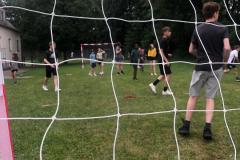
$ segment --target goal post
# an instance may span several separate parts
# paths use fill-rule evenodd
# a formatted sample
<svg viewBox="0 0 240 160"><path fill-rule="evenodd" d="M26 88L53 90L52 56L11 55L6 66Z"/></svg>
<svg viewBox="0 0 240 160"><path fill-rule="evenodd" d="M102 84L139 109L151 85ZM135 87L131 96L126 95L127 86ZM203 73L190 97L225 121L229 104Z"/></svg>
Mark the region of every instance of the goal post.
<svg viewBox="0 0 240 160"><path fill-rule="evenodd" d="M8 108L6 95L6 91L4 83L4 77L3 73L2 62L0 58L0 119L0 159L3 160L14 160L14 151L12 141L11 131L10 124L10 120L6 119L8 118Z"/></svg>

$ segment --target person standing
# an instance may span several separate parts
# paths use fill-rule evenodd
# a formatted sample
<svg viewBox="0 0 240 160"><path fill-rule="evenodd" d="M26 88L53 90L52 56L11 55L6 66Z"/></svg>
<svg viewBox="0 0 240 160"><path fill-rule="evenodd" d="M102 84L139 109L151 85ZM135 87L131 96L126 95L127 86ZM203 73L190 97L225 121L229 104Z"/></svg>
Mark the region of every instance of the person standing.
<svg viewBox="0 0 240 160"><path fill-rule="evenodd" d="M15 85L17 82L17 77L16 77L19 67L18 68L18 63L14 62L10 62L11 72L12 78L14 82ZM12 56L12 60L14 61L18 61L18 55L15 53L13 53Z"/></svg>
<svg viewBox="0 0 240 160"><path fill-rule="evenodd" d="M156 70L156 63L155 65L157 56L157 50L152 42L149 46L149 48L147 54L147 58L149 62L151 67L151 71L150 75L153 76L153 75L157 75Z"/></svg>
<svg viewBox="0 0 240 160"><path fill-rule="evenodd" d="M56 63L55 59L57 59L56 55L57 55L56 51L54 54L54 52L56 48L56 43L51 41L50 43L49 41L49 49L47 50L43 61L44 61L45 64L47 64L46 67L46 75L44 79L43 86L42 84L42 88L44 91L48 91L48 87L47 86L49 78L53 75L53 79L55 90L55 92L61 91L61 89L59 87L59 82L57 76L57 72Z"/></svg>
<svg viewBox="0 0 240 160"><path fill-rule="evenodd" d="M138 43L136 43L135 42L134 47L131 52L130 56L130 60L132 64L133 62L132 67L133 65L133 80L137 80L137 71L138 67L137 69L139 58L139 53L140 49Z"/></svg>
<svg viewBox="0 0 240 160"><path fill-rule="evenodd" d="M214 99L219 89L218 80L220 83L223 73L223 65L224 57L229 57L225 55L228 55L231 49L229 41L228 29L224 26L218 22L220 7L219 3L213 2L206 2L203 6L202 12L206 23L201 24L197 26L197 32L196 29L193 33L191 41L188 52L196 56L197 64L194 71L193 71L191 83L190 82L189 97L187 103L187 107L184 121L182 127L179 128L178 133L183 136L186 136L190 134L190 125L192 118L192 110L194 110L196 106L199 95L200 97L200 92L201 88L205 87L205 93L206 101L205 105L206 109L205 116L205 125L203 131L203 138L207 140L212 140L212 134L211 127L213 116L214 107L215 107ZM202 63L208 63L210 64L206 64L202 65ZM199 40L198 34L201 38ZM220 61L222 63L216 63ZM211 65L210 60L213 64Z"/></svg>
<svg viewBox="0 0 240 160"><path fill-rule="evenodd" d="M89 56L91 69L89 73L89 76L97 76L96 73L96 55L93 49L92 50Z"/></svg>
<svg viewBox="0 0 240 160"><path fill-rule="evenodd" d="M116 65L117 69L117 73L118 75L123 74L124 74L123 67L122 61L123 63L124 61L124 57L122 51L121 45L119 42L116 47L115 53L116 51L115 60L117 62Z"/></svg>
<svg viewBox="0 0 240 160"><path fill-rule="evenodd" d="M101 77L104 73L103 66L104 68L104 63L103 63L105 51L103 49L99 48L98 48L96 56L96 60L97 60L100 67L100 70L99 75L101 75Z"/></svg>

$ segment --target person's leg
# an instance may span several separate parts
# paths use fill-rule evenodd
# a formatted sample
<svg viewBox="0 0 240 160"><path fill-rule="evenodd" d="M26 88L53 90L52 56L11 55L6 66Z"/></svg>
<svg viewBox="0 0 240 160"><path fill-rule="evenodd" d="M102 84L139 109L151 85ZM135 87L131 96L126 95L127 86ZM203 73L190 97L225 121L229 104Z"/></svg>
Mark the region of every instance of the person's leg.
<svg viewBox="0 0 240 160"><path fill-rule="evenodd" d="M187 109L185 116L185 121L189 121L189 123L192 119L192 114L194 109L195 109L198 98L197 96L189 96L188 103L187 101L187 106L186 111Z"/></svg>
<svg viewBox="0 0 240 160"><path fill-rule="evenodd" d="M124 74L123 68L123 64L121 62L120 67L121 73Z"/></svg>
<svg viewBox="0 0 240 160"><path fill-rule="evenodd" d="M117 74L120 74L120 64L118 62L116 65L117 70Z"/></svg>
<svg viewBox="0 0 240 160"><path fill-rule="evenodd" d="M189 96L188 103L187 101L187 106L186 111L187 109L185 116L185 121L184 119L182 127L179 128L178 133L183 136L188 136L190 133L190 122L191 124L193 109L194 111L197 101L198 97L196 96Z"/></svg>
<svg viewBox="0 0 240 160"><path fill-rule="evenodd" d="M156 62L157 61L153 60L153 71L154 75L158 75L156 73Z"/></svg>
<svg viewBox="0 0 240 160"><path fill-rule="evenodd" d="M137 78L137 65L133 65L133 80L136 80Z"/></svg>
<svg viewBox="0 0 240 160"><path fill-rule="evenodd" d="M103 75L104 72L103 70L104 64L102 61L100 65L100 70Z"/></svg>
<svg viewBox="0 0 240 160"><path fill-rule="evenodd" d="M153 66L153 61L151 61L153 60L149 61L151 68L151 73L149 74L153 75L153 69L154 71Z"/></svg>
<svg viewBox="0 0 240 160"><path fill-rule="evenodd" d="M53 77L54 87L55 85L55 90L59 88L58 78L55 74Z"/></svg>
<svg viewBox="0 0 240 160"><path fill-rule="evenodd" d="M206 110L210 110L211 111L206 111L206 115L205 120L206 123L211 123L213 118L213 115L214 111L213 113L214 107L214 99L209 98L207 99L206 100Z"/></svg>
<svg viewBox="0 0 240 160"><path fill-rule="evenodd" d="M17 79L16 76L17 71L13 71L12 74L13 79L15 84L17 83Z"/></svg>

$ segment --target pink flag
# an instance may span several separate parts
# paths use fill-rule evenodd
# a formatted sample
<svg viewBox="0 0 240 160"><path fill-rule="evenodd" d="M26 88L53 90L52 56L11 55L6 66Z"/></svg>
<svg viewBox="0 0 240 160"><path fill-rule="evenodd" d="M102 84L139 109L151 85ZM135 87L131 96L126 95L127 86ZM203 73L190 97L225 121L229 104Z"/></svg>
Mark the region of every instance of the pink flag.
<svg viewBox="0 0 240 160"><path fill-rule="evenodd" d="M3 73L1 61L0 62L0 118L2 118L4 119L0 119L0 160L14 160L14 152L12 142L11 132L10 125L10 121L4 118L8 118L8 109L6 96Z"/></svg>

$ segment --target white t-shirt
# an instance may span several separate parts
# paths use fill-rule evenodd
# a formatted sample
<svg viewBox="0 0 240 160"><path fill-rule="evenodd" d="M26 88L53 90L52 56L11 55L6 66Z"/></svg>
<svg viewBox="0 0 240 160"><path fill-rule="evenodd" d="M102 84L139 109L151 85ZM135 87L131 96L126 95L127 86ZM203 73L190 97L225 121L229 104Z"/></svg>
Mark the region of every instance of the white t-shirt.
<svg viewBox="0 0 240 160"><path fill-rule="evenodd" d="M105 51L99 51L101 52L97 52L96 57L96 59L101 60L103 60L103 54L105 54Z"/></svg>
<svg viewBox="0 0 240 160"><path fill-rule="evenodd" d="M238 58L238 51L236 50L232 50L230 53L230 55L228 59L228 64L233 63L236 58Z"/></svg>

